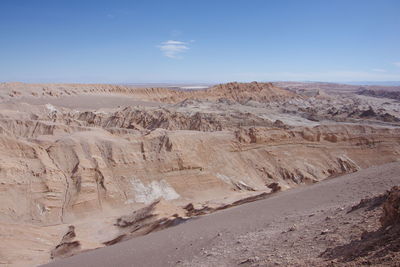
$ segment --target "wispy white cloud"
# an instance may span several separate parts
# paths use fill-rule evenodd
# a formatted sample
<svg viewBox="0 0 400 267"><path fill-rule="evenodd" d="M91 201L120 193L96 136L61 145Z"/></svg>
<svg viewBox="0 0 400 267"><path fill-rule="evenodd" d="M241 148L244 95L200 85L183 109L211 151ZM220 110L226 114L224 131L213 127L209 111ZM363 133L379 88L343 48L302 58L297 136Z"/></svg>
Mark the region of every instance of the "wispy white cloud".
<svg viewBox="0 0 400 267"><path fill-rule="evenodd" d="M189 46L189 42L186 42L174 40L167 40L169 41L162 42L161 45L158 46L159 48L163 53L166 57L177 59L175 58L181 58L181 54L185 52L190 49Z"/></svg>
<svg viewBox="0 0 400 267"><path fill-rule="evenodd" d="M381 72L382 73L387 72L385 69L375 68L373 69L372 70L372 71L377 72Z"/></svg>
<svg viewBox="0 0 400 267"><path fill-rule="evenodd" d="M400 67L400 62L394 62L393 64L398 67Z"/></svg>

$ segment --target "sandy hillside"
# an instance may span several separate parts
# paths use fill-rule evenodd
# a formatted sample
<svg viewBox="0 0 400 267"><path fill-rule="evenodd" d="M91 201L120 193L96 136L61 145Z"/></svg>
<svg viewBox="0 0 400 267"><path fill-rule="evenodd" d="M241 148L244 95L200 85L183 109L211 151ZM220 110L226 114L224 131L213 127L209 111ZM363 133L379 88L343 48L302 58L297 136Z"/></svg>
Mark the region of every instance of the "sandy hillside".
<svg viewBox="0 0 400 267"><path fill-rule="evenodd" d="M0 243L0 264L29 266L67 257L88 250L108 246L172 226L194 217L271 196L279 191L311 185L326 179L364 170L370 167L400 161L400 105L396 99L351 93L344 97L340 94L313 89L305 93L298 90L287 90L270 83L231 83L218 85L202 90L175 90L164 88L137 88L130 86L91 84L40 84L0 83L0 238L8 241Z"/></svg>
<svg viewBox="0 0 400 267"><path fill-rule="evenodd" d="M387 190L400 183L400 163L391 163L367 169L312 185L281 192L262 200L194 219L174 227L124 242L102 249L96 250L52 263L46 266L220 266L358 266L362 265L385 266L397 266L399 258L400 214L398 210L400 198L400 188L392 190L392 194L386 194Z"/></svg>

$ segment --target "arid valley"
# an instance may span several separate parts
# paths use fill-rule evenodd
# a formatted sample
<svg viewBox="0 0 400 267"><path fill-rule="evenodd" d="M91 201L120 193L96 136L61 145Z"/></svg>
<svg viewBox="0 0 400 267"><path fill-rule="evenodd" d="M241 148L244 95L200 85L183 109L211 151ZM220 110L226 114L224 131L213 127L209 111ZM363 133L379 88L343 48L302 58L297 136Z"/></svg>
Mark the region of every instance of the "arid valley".
<svg viewBox="0 0 400 267"><path fill-rule="evenodd" d="M295 267L400 266L400 0L394 0L196 0L0 0L0 267Z"/></svg>
<svg viewBox="0 0 400 267"><path fill-rule="evenodd" d="M0 264L15 266L29 266L49 263L53 266L309 266L357 266L361 264L398 266L400 243L400 189L392 186L400 186L400 87L362 86L327 83L262 82L240 83L233 82L196 89L99 84L50 84L0 83Z"/></svg>

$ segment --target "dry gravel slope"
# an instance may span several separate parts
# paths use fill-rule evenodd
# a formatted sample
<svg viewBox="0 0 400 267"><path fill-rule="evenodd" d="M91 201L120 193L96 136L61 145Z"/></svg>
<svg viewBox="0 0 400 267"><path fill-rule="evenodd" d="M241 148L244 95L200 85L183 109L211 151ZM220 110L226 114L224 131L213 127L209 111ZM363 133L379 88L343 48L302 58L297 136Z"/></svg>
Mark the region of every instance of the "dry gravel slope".
<svg viewBox="0 0 400 267"><path fill-rule="evenodd" d="M284 247L284 239L275 239L275 243L266 243L262 241L291 230L301 231L295 228L307 225L315 225L323 228L327 216L357 203L363 198L369 197L381 193L400 183L400 163L396 162L370 168L308 186L299 187L288 191L278 193L267 199L240 206L198 218L171 228L140 237L108 247L84 253L65 259L53 262L45 266L174 266L178 265L191 266L231 266L251 263L252 257L247 260L246 256L257 255L256 260L263 257L266 252L274 248ZM308 244L302 244L300 238L295 246L304 256L304 263L320 252L321 248L314 248ZM251 239L253 246L252 251L242 247L242 243L246 244L246 239ZM272 256L283 258L276 251Z"/></svg>

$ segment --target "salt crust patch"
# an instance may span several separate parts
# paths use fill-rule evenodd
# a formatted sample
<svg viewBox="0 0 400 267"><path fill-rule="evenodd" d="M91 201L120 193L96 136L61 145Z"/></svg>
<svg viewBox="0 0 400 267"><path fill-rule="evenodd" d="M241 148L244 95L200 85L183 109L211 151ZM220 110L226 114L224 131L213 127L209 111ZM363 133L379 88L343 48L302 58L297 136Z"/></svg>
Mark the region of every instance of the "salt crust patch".
<svg viewBox="0 0 400 267"><path fill-rule="evenodd" d="M218 178L225 183L230 185L234 185L235 186L240 185L251 188L251 186L250 186L243 181L234 182L231 178L225 175L218 173L216 174L217 178Z"/></svg>
<svg viewBox="0 0 400 267"><path fill-rule="evenodd" d="M131 181L135 194L135 202L148 204L160 198L164 198L166 200L171 200L179 198L180 196L165 180L157 181L153 181L147 185L144 185L139 179L133 178Z"/></svg>
<svg viewBox="0 0 400 267"><path fill-rule="evenodd" d="M53 105L48 103L48 104L45 105L45 106L49 111L50 112L57 112L57 110Z"/></svg>
<svg viewBox="0 0 400 267"><path fill-rule="evenodd" d="M232 179L229 177L225 175L218 173L216 174L217 178L218 178L222 181L228 184L232 184Z"/></svg>

